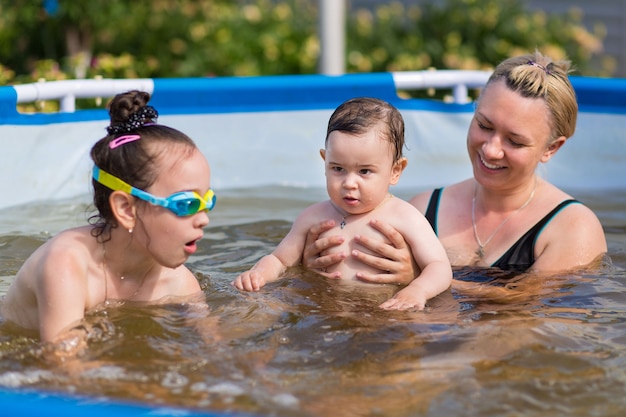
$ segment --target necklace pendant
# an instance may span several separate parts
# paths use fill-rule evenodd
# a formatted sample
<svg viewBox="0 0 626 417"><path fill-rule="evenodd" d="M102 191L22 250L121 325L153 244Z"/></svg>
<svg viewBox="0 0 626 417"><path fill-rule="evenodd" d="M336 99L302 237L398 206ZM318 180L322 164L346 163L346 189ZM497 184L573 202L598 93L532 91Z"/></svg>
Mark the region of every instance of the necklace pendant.
<svg viewBox="0 0 626 417"><path fill-rule="evenodd" d="M345 218L343 218L340 224L340 229L342 229L343 230L346 225L346 221Z"/></svg>
<svg viewBox="0 0 626 417"><path fill-rule="evenodd" d="M475 252L477 256L481 259L485 256L485 254L484 250L482 246L479 246L477 250Z"/></svg>

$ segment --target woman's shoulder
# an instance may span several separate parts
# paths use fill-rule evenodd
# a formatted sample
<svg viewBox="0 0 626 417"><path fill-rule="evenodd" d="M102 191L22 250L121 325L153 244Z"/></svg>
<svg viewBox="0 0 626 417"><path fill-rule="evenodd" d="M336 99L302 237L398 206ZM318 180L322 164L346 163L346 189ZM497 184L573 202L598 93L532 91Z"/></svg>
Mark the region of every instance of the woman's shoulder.
<svg viewBox="0 0 626 417"><path fill-rule="evenodd" d="M418 208L420 212L424 213L426 210L433 194L436 189L440 190L442 195L451 196L455 197L463 194L467 190L471 190L472 184L472 179L468 179L454 184L427 190L417 194L409 200L409 203Z"/></svg>
<svg viewBox="0 0 626 417"><path fill-rule="evenodd" d="M595 260L600 255L607 252L607 244L602 225L594 212L585 205L577 203L563 204L557 203L551 215L546 218L547 222L537 238L535 249L540 255L536 259L533 269L539 270L568 269L574 266L586 265Z"/></svg>
<svg viewBox="0 0 626 417"><path fill-rule="evenodd" d="M537 188L537 192L535 197L538 201L537 205L539 212L552 214L545 214L555 220L560 219L562 220L567 218L597 219L595 213L588 207L571 195L545 180L541 180Z"/></svg>

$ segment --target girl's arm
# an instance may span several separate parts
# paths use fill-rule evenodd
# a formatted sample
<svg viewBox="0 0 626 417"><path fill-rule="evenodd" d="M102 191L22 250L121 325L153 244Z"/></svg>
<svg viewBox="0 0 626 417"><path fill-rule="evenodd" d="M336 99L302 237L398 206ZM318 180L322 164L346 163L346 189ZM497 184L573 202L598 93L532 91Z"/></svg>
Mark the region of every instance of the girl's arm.
<svg viewBox="0 0 626 417"><path fill-rule="evenodd" d="M84 317L86 305L87 277L87 262L88 256L69 246L65 247L60 241L52 244L37 258L38 265L35 269L37 275L35 293L37 300L40 338L42 342L52 342L57 341L64 331L79 323Z"/></svg>

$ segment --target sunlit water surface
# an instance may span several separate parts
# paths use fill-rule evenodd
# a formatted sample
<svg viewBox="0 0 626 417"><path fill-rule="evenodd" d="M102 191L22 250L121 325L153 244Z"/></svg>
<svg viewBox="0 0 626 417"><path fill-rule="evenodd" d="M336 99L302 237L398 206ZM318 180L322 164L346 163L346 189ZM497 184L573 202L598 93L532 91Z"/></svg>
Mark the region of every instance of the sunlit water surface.
<svg viewBox="0 0 626 417"><path fill-rule="evenodd" d="M621 416L626 408L626 273L626 192L574 193L598 213L607 234L610 257L597 273L568 274L553 278L522 277L510 286L496 286L501 293L481 292L479 283L473 291L451 290L432 301L425 312L383 312L376 307L397 289L390 286L345 287L299 270L290 271L292 278L269 284L259 294L240 293L229 285L232 280L275 246L286 233L297 213L310 203L325 198L323 190L272 187L260 189L222 191L198 251L188 263L203 285L207 311L188 304L106 306L88 315L85 326L89 329L88 347L83 354L60 365L44 360L38 340L0 324L0 387L84 395L103 401L120 400L217 412L223 411L278 416L556 416ZM89 208L87 196L69 201L49 202L0 211L0 295L4 295L17 270L34 249L61 229L85 223ZM489 271L457 270L454 276L464 279L483 278ZM404 199L411 194L398 192Z"/></svg>

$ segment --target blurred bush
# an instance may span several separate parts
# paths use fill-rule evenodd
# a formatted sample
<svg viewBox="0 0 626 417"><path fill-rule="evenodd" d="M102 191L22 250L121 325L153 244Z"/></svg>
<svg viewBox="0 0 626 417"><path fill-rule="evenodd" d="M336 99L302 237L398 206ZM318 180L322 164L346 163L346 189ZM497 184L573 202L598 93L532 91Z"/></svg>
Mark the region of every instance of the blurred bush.
<svg viewBox="0 0 626 417"><path fill-rule="evenodd" d="M47 80L101 77L105 78L243 76L316 73L320 49L318 37L318 0L48 0L0 0L0 81L1 85ZM382 2L378 7L358 7L358 0L348 1L352 6L347 16L346 67L348 72L369 72L438 69L489 69L506 57L538 49L556 58L569 57L582 75L610 76L614 62L598 59L602 53L603 27L590 32L582 25L582 14L578 9L556 17L527 10L522 0L454 0L422 2L422 6L405 6L399 2Z"/></svg>

